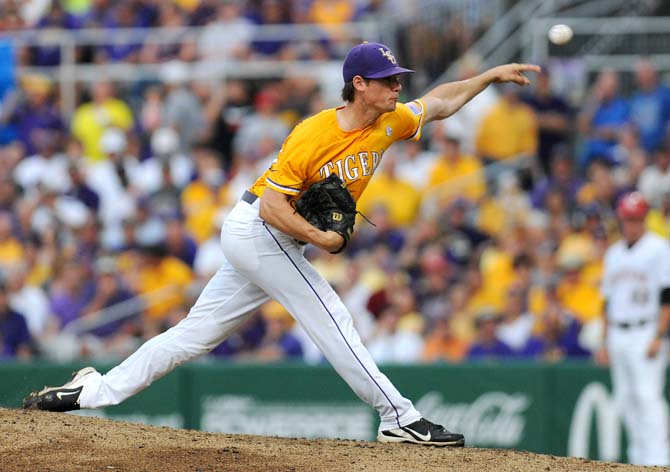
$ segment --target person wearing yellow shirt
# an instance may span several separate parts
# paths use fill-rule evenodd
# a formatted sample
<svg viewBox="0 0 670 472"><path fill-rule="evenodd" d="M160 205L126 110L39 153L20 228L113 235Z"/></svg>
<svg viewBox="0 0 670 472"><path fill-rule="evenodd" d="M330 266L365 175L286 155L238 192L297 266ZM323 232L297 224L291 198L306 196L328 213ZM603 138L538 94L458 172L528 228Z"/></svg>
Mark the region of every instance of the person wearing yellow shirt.
<svg viewBox="0 0 670 472"><path fill-rule="evenodd" d="M436 196L441 202L451 200L457 197L463 197L474 202L478 201L486 194L486 184L481 163L476 157L462 153L460 147L460 141L457 137L445 135L443 131L434 133L433 141L438 147L440 154L430 174L426 196Z"/></svg>
<svg viewBox="0 0 670 472"><path fill-rule="evenodd" d="M92 100L81 105L76 109L72 119L72 134L83 144L84 155L95 161L104 159L105 155L100 143L102 135L107 128L118 128L127 132L133 124L133 117L130 107L123 101L115 97L113 84L107 80L93 83L92 90Z"/></svg>
<svg viewBox="0 0 670 472"><path fill-rule="evenodd" d="M561 261L559 261L559 268L562 272L562 279L559 283L556 289L556 294L558 299L569 311L573 313L580 323L585 324L597 320L601 315L603 307L604 301L599 292L599 288L584 280L582 275L582 271L585 261L578 256L569 257L567 256Z"/></svg>
<svg viewBox="0 0 670 472"><path fill-rule="evenodd" d="M660 207L650 209L645 221L647 229L652 232L657 234L666 240L670 240L670 190L664 193L662 198Z"/></svg>
<svg viewBox="0 0 670 472"><path fill-rule="evenodd" d="M420 192L408 182L401 179L396 173L393 159L384 160L384 164L373 180L372 179L368 185L365 193L357 203L357 208L364 214L371 214L376 206L383 206L388 212L392 225L398 227L405 227L413 223L418 213L420 202Z"/></svg>
<svg viewBox="0 0 670 472"><path fill-rule="evenodd" d="M194 279L191 269L184 263L175 257L168 256L163 246L156 245L143 248L139 272L135 280L137 292L145 298L146 308L145 312L147 323L158 325L176 309L181 309L186 297L186 290L188 286Z"/></svg>
<svg viewBox="0 0 670 472"><path fill-rule="evenodd" d="M12 225L10 215L8 212L0 212L0 269L17 265L22 261L23 255L23 248L21 244L12 234Z"/></svg>
<svg viewBox="0 0 670 472"><path fill-rule="evenodd" d="M519 99L517 90L505 85L502 89L502 96L484 118L477 133L476 142L477 154L486 161L500 161L520 156L534 156L538 146L538 127L537 120L532 110Z"/></svg>

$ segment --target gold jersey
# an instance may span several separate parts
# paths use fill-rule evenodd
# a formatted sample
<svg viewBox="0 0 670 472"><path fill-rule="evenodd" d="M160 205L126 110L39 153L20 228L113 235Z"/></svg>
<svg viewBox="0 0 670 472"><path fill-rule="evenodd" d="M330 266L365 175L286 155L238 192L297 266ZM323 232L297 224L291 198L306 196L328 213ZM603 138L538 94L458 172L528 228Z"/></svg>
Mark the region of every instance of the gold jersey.
<svg viewBox="0 0 670 472"><path fill-rule="evenodd" d="M249 190L257 196L261 196L267 187L284 194L297 196L312 185L334 172L343 180L355 200L359 198L382 159L384 152L396 141L406 139L419 140L426 106L421 99L404 104L399 103L394 111L382 114L373 124L362 129L351 131L343 131L338 125L335 108L325 110L299 123L284 142L279 154L268 170L261 176Z"/></svg>

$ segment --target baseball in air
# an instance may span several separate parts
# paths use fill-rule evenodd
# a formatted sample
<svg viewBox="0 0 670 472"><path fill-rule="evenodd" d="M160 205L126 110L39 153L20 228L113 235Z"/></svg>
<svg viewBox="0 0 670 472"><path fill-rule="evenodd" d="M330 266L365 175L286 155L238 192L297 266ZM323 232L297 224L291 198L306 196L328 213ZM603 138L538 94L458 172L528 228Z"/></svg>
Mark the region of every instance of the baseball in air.
<svg viewBox="0 0 670 472"><path fill-rule="evenodd" d="M556 24L549 29L548 36L549 40L554 44L559 45L565 44L571 40L573 36L573 31L571 27L565 24Z"/></svg>

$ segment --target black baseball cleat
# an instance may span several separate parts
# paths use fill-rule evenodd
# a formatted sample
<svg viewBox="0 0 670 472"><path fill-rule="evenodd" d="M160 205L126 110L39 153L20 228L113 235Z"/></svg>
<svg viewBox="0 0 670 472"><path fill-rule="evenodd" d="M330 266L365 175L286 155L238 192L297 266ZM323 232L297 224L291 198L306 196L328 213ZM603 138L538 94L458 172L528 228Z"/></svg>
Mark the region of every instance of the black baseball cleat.
<svg viewBox="0 0 670 472"><path fill-rule="evenodd" d="M79 400L85 378L89 375L98 372L92 367L86 367L73 373L71 380L67 383L59 387L46 387L38 392L33 392L23 400L23 409L36 409L57 412L64 412L80 409Z"/></svg>
<svg viewBox="0 0 670 472"><path fill-rule="evenodd" d="M424 445L464 447L465 442L464 435L450 432L440 425L435 424L423 418L406 426L389 430L380 431L377 438L379 442L406 442Z"/></svg>

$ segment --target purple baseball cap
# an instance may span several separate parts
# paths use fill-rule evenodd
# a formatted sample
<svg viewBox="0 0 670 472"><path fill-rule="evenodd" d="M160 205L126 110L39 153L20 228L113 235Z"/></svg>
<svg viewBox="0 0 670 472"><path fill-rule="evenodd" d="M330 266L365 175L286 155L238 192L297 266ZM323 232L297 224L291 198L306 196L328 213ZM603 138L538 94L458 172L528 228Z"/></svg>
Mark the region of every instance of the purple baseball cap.
<svg viewBox="0 0 670 472"><path fill-rule="evenodd" d="M351 81L354 76L358 75L364 78L374 79L387 77L398 74L405 73L413 73L414 71L399 66L395 57L390 49L383 44L371 42L364 42L352 48L348 53L344 61L343 68L343 78L345 82Z"/></svg>

